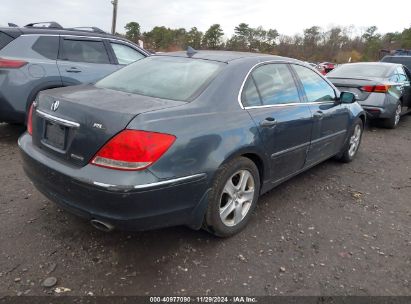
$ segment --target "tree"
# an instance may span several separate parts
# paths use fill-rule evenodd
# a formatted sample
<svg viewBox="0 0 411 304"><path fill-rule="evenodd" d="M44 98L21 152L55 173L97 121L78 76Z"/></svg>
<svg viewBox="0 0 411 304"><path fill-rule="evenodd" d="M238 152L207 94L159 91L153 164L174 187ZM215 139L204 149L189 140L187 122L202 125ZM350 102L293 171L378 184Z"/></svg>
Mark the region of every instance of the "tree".
<svg viewBox="0 0 411 304"><path fill-rule="evenodd" d="M130 22L125 25L126 32L126 38L132 41L137 42L140 37L141 33L140 32L140 27L139 23L135 22Z"/></svg>
<svg viewBox="0 0 411 304"><path fill-rule="evenodd" d="M233 42L235 42L236 48L238 50L248 50L250 46L250 39L252 34L252 30L247 23L241 23L236 27L235 28L235 34Z"/></svg>
<svg viewBox="0 0 411 304"><path fill-rule="evenodd" d="M379 58L379 53L382 47L381 35L376 33L377 32L377 28L376 26L372 26L368 28L367 28L365 33L361 36L365 42L365 47L363 57L363 59L367 61L371 60L375 60Z"/></svg>
<svg viewBox="0 0 411 304"><path fill-rule="evenodd" d="M208 29L204 35L202 43L205 48L213 49L217 49L221 47L222 45L222 37L224 34L220 24L214 24Z"/></svg>
<svg viewBox="0 0 411 304"><path fill-rule="evenodd" d="M200 49L203 36L203 33L196 28L198 27L192 27L189 32L187 32L185 39L185 48L189 46L193 47L195 49Z"/></svg>

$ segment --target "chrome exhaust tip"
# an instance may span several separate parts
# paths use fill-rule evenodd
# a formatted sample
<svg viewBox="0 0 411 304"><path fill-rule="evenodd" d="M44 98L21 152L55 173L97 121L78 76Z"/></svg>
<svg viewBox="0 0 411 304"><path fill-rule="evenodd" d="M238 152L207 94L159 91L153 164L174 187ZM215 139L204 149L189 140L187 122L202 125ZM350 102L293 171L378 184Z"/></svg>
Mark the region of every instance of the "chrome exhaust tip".
<svg viewBox="0 0 411 304"><path fill-rule="evenodd" d="M95 228L101 231L106 232L110 232L114 230L114 226L110 224L96 219L92 219L90 222L91 225Z"/></svg>

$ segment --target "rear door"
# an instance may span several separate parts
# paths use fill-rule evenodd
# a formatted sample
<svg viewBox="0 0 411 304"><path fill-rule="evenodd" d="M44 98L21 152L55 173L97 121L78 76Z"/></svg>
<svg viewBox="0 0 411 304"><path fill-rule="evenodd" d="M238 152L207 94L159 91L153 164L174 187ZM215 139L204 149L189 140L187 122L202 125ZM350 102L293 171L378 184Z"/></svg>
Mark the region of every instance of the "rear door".
<svg viewBox="0 0 411 304"><path fill-rule="evenodd" d="M323 78L319 74L304 66L296 64L291 64L300 81L305 94L304 99L308 103L313 116L313 124L310 149L309 150L306 165L309 166L322 161L334 155L340 151L347 135L347 131L350 118L350 112L346 105L336 103L336 94L333 87Z"/></svg>
<svg viewBox="0 0 411 304"><path fill-rule="evenodd" d="M262 65L253 70L246 82L242 94L242 102L254 121L261 137L268 155L271 157L271 176L273 181L278 181L285 178L302 169L304 165L310 142L312 123L312 116L308 105L301 103L298 89L288 64L280 63Z"/></svg>
<svg viewBox="0 0 411 304"><path fill-rule="evenodd" d="M98 38L89 38L69 36L64 36L60 38L60 48L58 61L58 65L64 86L86 83L93 83L118 69L111 58L103 40Z"/></svg>

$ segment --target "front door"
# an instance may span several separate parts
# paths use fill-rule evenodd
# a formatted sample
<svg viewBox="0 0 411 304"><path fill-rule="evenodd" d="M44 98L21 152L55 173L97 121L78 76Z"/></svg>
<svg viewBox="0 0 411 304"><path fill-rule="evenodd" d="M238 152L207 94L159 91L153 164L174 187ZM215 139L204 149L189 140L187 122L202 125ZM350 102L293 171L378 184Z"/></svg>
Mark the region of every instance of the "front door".
<svg viewBox="0 0 411 304"><path fill-rule="evenodd" d="M301 103L298 89L288 64L276 63L274 64L265 64L258 67L251 73L244 87L242 98L243 104L253 119L258 129L267 153L271 158L271 178L273 182L279 181L297 172L303 168L310 143L312 120L312 116L308 105Z"/></svg>
<svg viewBox="0 0 411 304"><path fill-rule="evenodd" d="M304 99L308 103L313 116L313 124L310 149L307 156L306 167L322 161L340 152L347 136L350 117L350 112L347 106L336 102L337 98L333 87L321 76L309 68L296 64L291 64L303 88L305 94Z"/></svg>

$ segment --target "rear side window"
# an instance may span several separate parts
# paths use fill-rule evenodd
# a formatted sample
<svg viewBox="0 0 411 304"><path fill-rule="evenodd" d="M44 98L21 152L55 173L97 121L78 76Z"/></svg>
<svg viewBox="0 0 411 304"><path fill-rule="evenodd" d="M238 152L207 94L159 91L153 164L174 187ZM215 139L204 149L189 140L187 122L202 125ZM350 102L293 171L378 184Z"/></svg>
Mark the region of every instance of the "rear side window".
<svg viewBox="0 0 411 304"><path fill-rule="evenodd" d="M251 76L255 83L255 85L259 94L263 105L285 104L290 103L295 103L300 101L298 91L291 73L286 64L268 64L257 68L252 72Z"/></svg>
<svg viewBox="0 0 411 304"><path fill-rule="evenodd" d="M114 52L119 64L123 64L126 65L138 60L139 60L145 57L144 55L132 48L128 46L121 44L115 43L111 43Z"/></svg>
<svg viewBox="0 0 411 304"><path fill-rule="evenodd" d="M59 44L59 38L55 36L40 36L34 44L33 43L32 49L36 52L44 57L52 60L56 60L57 59Z"/></svg>
<svg viewBox="0 0 411 304"><path fill-rule="evenodd" d="M247 80L242 93L242 102L244 106L258 106L262 104L261 101L259 94L256 87L255 82L252 76Z"/></svg>
<svg viewBox="0 0 411 304"><path fill-rule="evenodd" d="M308 68L298 65L293 65L293 66L301 81L303 85L306 95L308 102L320 102L335 101L335 93L332 87L321 77L316 73Z"/></svg>
<svg viewBox="0 0 411 304"><path fill-rule="evenodd" d="M0 32L0 50L2 49L8 44L12 41L15 39L10 36L2 32Z"/></svg>
<svg viewBox="0 0 411 304"><path fill-rule="evenodd" d="M104 64L109 64L109 58L105 47L102 41L78 40L64 39L62 48L63 50L62 59L75 62L97 63Z"/></svg>

